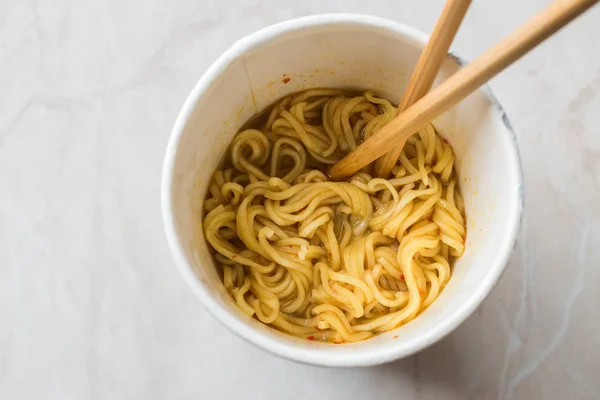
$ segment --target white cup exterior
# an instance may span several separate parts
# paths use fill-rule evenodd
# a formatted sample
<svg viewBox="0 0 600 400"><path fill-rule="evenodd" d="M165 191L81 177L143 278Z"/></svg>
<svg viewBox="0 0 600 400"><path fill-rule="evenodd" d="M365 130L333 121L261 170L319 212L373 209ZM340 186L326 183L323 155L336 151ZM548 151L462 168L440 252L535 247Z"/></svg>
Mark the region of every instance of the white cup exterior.
<svg viewBox="0 0 600 400"><path fill-rule="evenodd" d="M466 252L455 264L452 277L436 301L414 320L396 329L359 343L336 345L296 338L277 331L242 313L222 285L201 228L202 206L207 187L233 136L248 118L287 94L314 87L340 87L361 90L370 89L398 104L427 38L425 34L399 23L365 15L335 14L305 17L270 26L240 40L215 61L192 90L176 120L166 152L162 180L162 211L167 239L179 270L210 313L231 330L251 343L274 354L296 361L318 365L347 367L375 365L408 356L440 340L468 317L491 291L505 268L516 241L522 215L524 197L521 168L515 136L502 109L487 87L482 88L432 123L453 147L467 216ZM438 81L446 79L460 67L460 58L449 55L442 68Z"/></svg>

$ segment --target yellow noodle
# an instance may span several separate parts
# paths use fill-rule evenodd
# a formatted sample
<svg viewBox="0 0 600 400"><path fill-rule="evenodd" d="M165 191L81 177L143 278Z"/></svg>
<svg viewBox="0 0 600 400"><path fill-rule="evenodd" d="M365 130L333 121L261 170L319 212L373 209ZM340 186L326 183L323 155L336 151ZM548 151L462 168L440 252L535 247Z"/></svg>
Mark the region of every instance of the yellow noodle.
<svg viewBox="0 0 600 400"><path fill-rule="evenodd" d="M408 322L433 303L450 279L452 262L464 252L466 229L463 200L458 189L452 148L428 124L409 138L389 179L373 178L368 167L345 182L333 182L322 172L395 117L396 109L390 102L369 92L356 96L338 89L312 89L285 97L272 107L263 125L240 131L232 142L223 168L216 171L207 191L203 224L206 239L215 253L216 264L222 273L223 285L242 312L284 332L307 339L338 343L360 341Z"/></svg>

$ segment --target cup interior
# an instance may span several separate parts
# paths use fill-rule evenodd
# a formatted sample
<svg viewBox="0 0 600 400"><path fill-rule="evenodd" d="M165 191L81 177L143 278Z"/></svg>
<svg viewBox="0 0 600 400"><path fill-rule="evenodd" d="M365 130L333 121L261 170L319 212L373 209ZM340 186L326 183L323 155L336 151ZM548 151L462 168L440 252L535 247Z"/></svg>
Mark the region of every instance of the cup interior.
<svg viewBox="0 0 600 400"><path fill-rule="evenodd" d="M202 205L209 182L234 135L249 118L290 93L316 87L346 88L360 91L368 89L398 104L427 38L422 33L395 22L359 15L324 15L290 21L264 29L238 42L214 63L190 94L175 124L167 151L163 174L163 214L167 236L177 263L184 275L210 312L233 331L253 343L271 352L297 361L330 366L349 366L378 364L411 354L440 339L472 313L497 281L507 262L519 228L523 198L521 173L515 137L501 108L487 88L482 88L433 122L437 130L453 146L467 217L466 253L454 264L452 277L436 301L414 320L396 329L360 343L337 345L318 343L289 336L248 317L237 308L221 282L202 231ZM459 69L461 62L457 57L449 56L443 66L437 81L444 80Z"/></svg>

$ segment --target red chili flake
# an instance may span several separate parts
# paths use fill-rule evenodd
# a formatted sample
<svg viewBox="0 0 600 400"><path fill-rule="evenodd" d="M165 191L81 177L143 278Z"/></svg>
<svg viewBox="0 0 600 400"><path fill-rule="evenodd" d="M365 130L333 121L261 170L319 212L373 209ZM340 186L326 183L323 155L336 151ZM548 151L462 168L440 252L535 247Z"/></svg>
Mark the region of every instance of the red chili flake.
<svg viewBox="0 0 600 400"><path fill-rule="evenodd" d="M423 290L419 290L419 293L422 298L425 294Z"/></svg>
<svg viewBox="0 0 600 400"><path fill-rule="evenodd" d="M392 338L396 339L399 338L399 335L397 335Z"/></svg>
<svg viewBox="0 0 600 400"><path fill-rule="evenodd" d="M341 344L341 342L337 341L332 342L335 344Z"/></svg>
<svg viewBox="0 0 600 400"><path fill-rule="evenodd" d="M404 281L405 279L405 278L404 274L401 274L400 279Z"/></svg>
<svg viewBox="0 0 600 400"><path fill-rule="evenodd" d="M313 339L314 341L315 337L311 335L312 336L308 336L307 339L312 341Z"/></svg>
<svg viewBox="0 0 600 400"><path fill-rule="evenodd" d="M448 142L445 138L441 137L441 139L444 143L448 144Z"/></svg>
<svg viewBox="0 0 600 400"><path fill-rule="evenodd" d="M332 253L330 252L328 252L328 256L331 257L332 257Z"/></svg>
<svg viewBox="0 0 600 400"><path fill-rule="evenodd" d="M285 85L286 84L291 80L289 77L284 77L286 78L282 79L282 81Z"/></svg>
<svg viewBox="0 0 600 400"><path fill-rule="evenodd" d="M238 255L233 255L231 258L232 260L236 258L237 256Z"/></svg>

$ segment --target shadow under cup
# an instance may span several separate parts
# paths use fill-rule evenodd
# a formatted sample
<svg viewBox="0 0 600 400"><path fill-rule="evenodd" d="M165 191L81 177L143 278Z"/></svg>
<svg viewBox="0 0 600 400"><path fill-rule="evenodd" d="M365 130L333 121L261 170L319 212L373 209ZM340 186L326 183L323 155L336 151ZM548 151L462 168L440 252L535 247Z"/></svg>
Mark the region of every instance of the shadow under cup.
<svg viewBox="0 0 600 400"><path fill-rule="evenodd" d="M427 38L424 34L395 22L367 16L342 14L307 17L268 27L239 41L216 61L200 80L187 99L173 128L165 159L162 186L163 215L167 237L178 266L207 309L219 320L237 334L265 350L296 361L329 366L361 366L378 364L407 356L441 339L469 316L492 289L505 267L516 240L523 206L523 192L520 164L515 137L501 108L487 88L480 89L432 123L454 149L461 192L464 198L467 220L466 251L456 262L451 279L436 301L412 322L363 342L335 345L304 340L279 332L242 313L223 287L201 228L203 200L210 180L234 135L248 119L285 95L310 88L327 87L369 90L398 104ZM449 55L437 79L441 82L460 68L460 60Z"/></svg>

